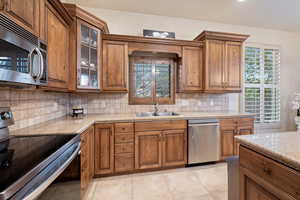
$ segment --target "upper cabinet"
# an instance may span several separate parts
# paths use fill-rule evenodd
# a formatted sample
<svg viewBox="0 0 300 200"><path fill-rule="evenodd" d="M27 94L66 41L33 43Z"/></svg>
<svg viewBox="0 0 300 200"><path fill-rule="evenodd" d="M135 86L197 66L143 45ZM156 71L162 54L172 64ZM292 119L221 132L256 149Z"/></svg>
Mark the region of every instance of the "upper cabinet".
<svg viewBox="0 0 300 200"><path fill-rule="evenodd" d="M128 43L126 42L114 41L108 40L104 40L103 43L103 55L102 78L102 87L103 91L120 92L127 92L128 90Z"/></svg>
<svg viewBox="0 0 300 200"><path fill-rule="evenodd" d="M178 75L177 86L178 92L187 92L185 93L194 92L201 92L203 89L203 47L197 47L183 46L182 49L182 61L181 65L178 66Z"/></svg>
<svg viewBox="0 0 300 200"><path fill-rule="evenodd" d="M0 7L1 13L6 15L6 16L10 18L27 30L34 34L38 36L39 34L39 7L40 1L38 0L25 0L27 1L21 0L1 0L0 3Z"/></svg>
<svg viewBox="0 0 300 200"><path fill-rule="evenodd" d="M41 33L41 38L47 42L48 48L48 84L47 89L67 91L69 82L69 27L72 21L72 19L63 6L59 1L49 0L40 0L43 4L41 8L42 11L41 16L45 17L41 21L41 27L44 27L44 29Z"/></svg>
<svg viewBox="0 0 300 200"><path fill-rule="evenodd" d="M107 25L105 22L91 14L78 7L74 4L64 4L64 5L73 17L73 22L71 26L70 37L70 78L69 89L70 91L89 92L99 92L101 88L100 80L102 53L101 55L102 47L102 33L108 33Z"/></svg>
<svg viewBox="0 0 300 200"><path fill-rule="evenodd" d="M243 42L250 36L246 35L214 32L204 31L195 40L204 42L204 73L204 92L214 93L229 92L241 92L241 82L242 48Z"/></svg>

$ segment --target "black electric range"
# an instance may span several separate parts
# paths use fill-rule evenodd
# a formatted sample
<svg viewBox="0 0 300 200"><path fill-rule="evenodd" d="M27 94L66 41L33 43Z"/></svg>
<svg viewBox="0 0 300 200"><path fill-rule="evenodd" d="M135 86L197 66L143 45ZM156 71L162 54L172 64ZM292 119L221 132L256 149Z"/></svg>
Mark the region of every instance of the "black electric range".
<svg viewBox="0 0 300 200"><path fill-rule="evenodd" d="M13 199L23 199L26 197L32 197L30 199L36 198L47 186L51 184L54 180L70 163L78 153L80 146L80 135L45 135L43 136L29 136L11 137L7 140L0 142L0 200Z"/></svg>

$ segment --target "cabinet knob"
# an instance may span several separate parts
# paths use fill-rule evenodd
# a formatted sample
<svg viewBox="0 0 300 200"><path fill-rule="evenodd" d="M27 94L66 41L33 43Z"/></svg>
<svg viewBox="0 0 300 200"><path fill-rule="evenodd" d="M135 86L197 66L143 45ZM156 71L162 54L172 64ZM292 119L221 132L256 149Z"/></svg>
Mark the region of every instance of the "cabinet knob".
<svg viewBox="0 0 300 200"><path fill-rule="evenodd" d="M266 167L264 167L263 170L263 172L270 176L272 175L272 170L270 168Z"/></svg>

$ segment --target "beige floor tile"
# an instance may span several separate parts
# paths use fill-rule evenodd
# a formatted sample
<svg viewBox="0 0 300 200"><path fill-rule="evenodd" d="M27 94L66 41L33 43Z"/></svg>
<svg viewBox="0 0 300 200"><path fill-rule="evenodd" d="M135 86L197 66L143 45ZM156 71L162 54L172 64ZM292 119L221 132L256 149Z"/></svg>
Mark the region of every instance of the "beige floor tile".
<svg viewBox="0 0 300 200"><path fill-rule="evenodd" d="M101 181L102 180L96 182L95 189L92 199L93 200L120 200L132 200L132 178L128 177L130 178L123 178L111 180L107 180Z"/></svg>
<svg viewBox="0 0 300 200"><path fill-rule="evenodd" d="M172 196L168 187L166 177L162 174L148 174L143 176L144 175L133 176L133 200L172 200Z"/></svg>
<svg viewBox="0 0 300 200"><path fill-rule="evenodd" d="M207 190L205 189L199 180L196 173L187 169L188 170L183 171L166 174L167 182L172 193L173 194L180 194L184 193L191 194L204 195L208 194Z"/></svg>
<svg viewBox="0 0 300 200"><path fill-rule="evenodd" d="M214 200L209 194L203 195L191 194L185 193L181 193L183 194L173 195L173 200Z"/></svg>

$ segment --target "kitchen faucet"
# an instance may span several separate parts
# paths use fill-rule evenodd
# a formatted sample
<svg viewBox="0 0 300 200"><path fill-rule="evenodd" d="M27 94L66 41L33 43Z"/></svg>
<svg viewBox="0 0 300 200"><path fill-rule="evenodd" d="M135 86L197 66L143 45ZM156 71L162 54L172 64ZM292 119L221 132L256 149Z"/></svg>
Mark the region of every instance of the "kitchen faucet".
<svg viewBox="0 0 300 200"><path fill-rule="evenodd" d="M154 105L154 113L156 116L159 111L159 106L158 108L159 104L157 101Z"/></svg>

